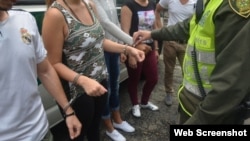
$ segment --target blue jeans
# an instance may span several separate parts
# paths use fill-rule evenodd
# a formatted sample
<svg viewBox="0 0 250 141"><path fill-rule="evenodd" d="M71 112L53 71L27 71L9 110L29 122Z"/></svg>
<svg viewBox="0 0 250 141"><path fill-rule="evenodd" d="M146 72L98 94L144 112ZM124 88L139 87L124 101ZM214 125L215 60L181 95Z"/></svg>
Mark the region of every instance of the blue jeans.
<svg viewBox="0 0 250 141"><path fill-rule="evenodd" d="M104 52L106 65L108 70L109 75L108 80L108 96L106 104L102 117L103 119L107 119L110 118L111 112L111 111L118 110L119 110L120 103L119 98L119 76L120 70L119 66L120 58L120 54L114 53Z"/></svg>

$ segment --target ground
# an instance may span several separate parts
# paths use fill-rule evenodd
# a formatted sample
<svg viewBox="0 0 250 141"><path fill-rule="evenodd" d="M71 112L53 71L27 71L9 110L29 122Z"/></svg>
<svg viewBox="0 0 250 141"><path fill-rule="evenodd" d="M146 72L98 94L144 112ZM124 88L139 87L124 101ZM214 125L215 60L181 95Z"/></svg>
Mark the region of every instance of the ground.
<svg viewBox="0 0 250 141"><path fill-rule="evenodd" d="M170 124L177 124L177 113L178 103L176 95L174 97L174 102L172 106L166 106L164 102L165 94L166 96L164 85L164 64L161 55L158 66L159 76L159 80L153 92L150 100L159 107L159 111L151 111L146 109L142 109L141 112L142 115L141 118L136 118L132 116L131 111L131 104L127 90L126 85L126 81L121 84L120 89L121 113L124 120L128 121L131 125L135 127L136 131L133 133L127 133L119 131L124 135L128 141L169 141L169 130ZM180 66L177 64L175 69L174 78L174 84L176 93L182 79ZM104 127L102 124L102 128L101 135L102 141L113 141L108 137L106 136Z"/></svg>

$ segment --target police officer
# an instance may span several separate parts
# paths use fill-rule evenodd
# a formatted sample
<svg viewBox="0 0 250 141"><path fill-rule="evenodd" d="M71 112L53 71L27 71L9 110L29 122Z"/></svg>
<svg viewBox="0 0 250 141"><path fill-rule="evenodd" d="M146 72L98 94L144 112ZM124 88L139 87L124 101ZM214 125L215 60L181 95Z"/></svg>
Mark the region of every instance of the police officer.
<svg viewBox="0 0 250 141"><path fill-rule="evenodd" d="M180 124L242 124L246 113L241 110L242 103L248 100L250 95L250 87L249 83L250 79L250 61L248 60L250 53L250 29L250 0L198 0L196 7L196 13L189 19L169 27L164 27L158 30L151 31L139 31L134 34L134 39L137 43L149 38L160 40L188 40L187 48L184 60L183 69L184 76L182 85L179 90L178 96L180 107Z"/></svg>

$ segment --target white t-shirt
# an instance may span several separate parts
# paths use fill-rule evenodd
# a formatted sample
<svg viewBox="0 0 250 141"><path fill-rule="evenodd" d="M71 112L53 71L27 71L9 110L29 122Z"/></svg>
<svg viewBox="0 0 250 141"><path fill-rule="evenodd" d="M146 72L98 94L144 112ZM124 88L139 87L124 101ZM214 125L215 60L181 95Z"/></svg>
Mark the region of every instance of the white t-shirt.
<svg viewBox="0 0 250 141"><path fill-rule="evenodd" d="M167 26L173 25L188 18L193 15L193 14L195 10L195 5L197 0L189 0L186 4L182 5L180 1L181 0L160 0L159 3L160 6L166 9L168 9L168 14L169 14Z"/></svg>
<svg viewBox="0 0 250 141"><path fill-rule="evenodd" d="M0 93L0 141L40 141L46 134L49 128L45 110L42 104L38 89L37 80L37 64L43 61L47 54L40 36L34 17L30 13L21 11L8 11L9 17L4 21L0 22Z"/></svg>

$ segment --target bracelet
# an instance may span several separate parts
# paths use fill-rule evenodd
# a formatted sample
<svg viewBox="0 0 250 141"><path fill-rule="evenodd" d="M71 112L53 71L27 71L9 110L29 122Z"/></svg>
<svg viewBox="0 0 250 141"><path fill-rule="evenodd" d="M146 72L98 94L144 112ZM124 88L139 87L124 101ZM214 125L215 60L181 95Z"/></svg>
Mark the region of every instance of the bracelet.
<svg viewBox="0 0 250 141"><path fill-rule="evenodd" d="M127 47L129 47L125 44L123 50L123 52L126 56L127 54Z"/></svg>
<svg viewBox="0 0 250 141"><path fill-rule="evenodd" d="M155 48L156 51L160 50L158 49L160 48Z"/></svg>
<svg viewBox="0 0 250 141"><path fill-rule="evenodd" d="M79 78L81 75L82 74L78 74L74 77L73 81L73 85L77 85L77 82Z"/></svg>
<svg viewBox="0 0 250 141"><path fill-rule="evenodd" d="M65 120L67 117L75 115L75 114L74 110L73 112L68 114L64 114L63 118L64 116Z"/></svg>

